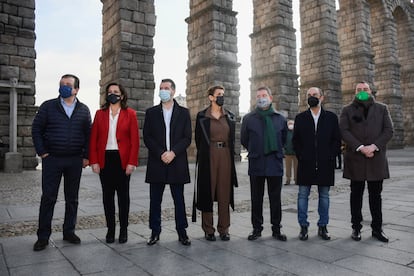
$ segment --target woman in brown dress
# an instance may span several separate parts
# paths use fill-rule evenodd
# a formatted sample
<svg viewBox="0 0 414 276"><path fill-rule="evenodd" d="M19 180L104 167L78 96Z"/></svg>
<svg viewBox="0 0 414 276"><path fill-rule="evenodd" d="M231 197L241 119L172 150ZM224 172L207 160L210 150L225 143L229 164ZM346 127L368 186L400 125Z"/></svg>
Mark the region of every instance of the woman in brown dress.
<svg viewBox="0 0 414 276"><path fill-rule="evenodd" d="M223 108L224 98L224 88L221 86L214 86L208 89L208 97L211 105L197 114L195 133L195 138L197 149L197 178L195 198L195 204L198 210L202 211L202 228L205 233L206 240L215 241L215 231L213 219L213 203L215 200L218 204L218 215L217 230L222 241L226 241L230 240L229 230L230 224L230 219L229 204L234 210L234 198L233 187L238 187L234 161L234 150L235 130L236 116L228 110Z"/></svg>

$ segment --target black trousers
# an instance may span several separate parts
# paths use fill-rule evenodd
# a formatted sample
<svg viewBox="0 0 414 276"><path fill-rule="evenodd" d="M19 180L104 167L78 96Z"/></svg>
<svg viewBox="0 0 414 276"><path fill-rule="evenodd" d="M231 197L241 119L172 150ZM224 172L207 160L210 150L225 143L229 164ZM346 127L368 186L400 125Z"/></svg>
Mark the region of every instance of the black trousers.
<svg viewBox="0 0 414 276"><path fill-rule="evenodd" d="M130 175L127 176L124 169L122 169L119 153L117 150L109 150L105 152L105 167L101 170L100 174L103 196L103 202L105 215L107 226L110 231L115 230L115 204L114 202L115 192L117 193L118 205L119 220L121 228L127 228L128 226L129 211L130 205L130 198L129 191Z"/></svg>
<svg viewBox="0 0 414 276"><path fill-rule="evenodd" d="M367 181L368 186L369 200L369 206L372 219L371 228L375 231L380 231L382 228L382 201L381 194L383 186L383 181L382 180L378 181ZM351 180L351 194L350 198L351 214L351 218L352 228L359 230L363 227L361 223L363 219L362 213L363 197L365 186L365 181L355 181Z"/></svg>
<svg viewBox="0 0 414 276"><path fill-rule="evenodd" d="M251 214L251 219L252 225L254 230L263 231L263 207L264 185L266 179L267 185L268 195L270 203L270 218L272 226L272 231L275 232L279 231L281 227L281 223L280 225L282 215L281 206L281 198L282 176L250 176L251 200L252 209Z"/></svg>
<svg viewBox="0 0 414 276"><path fill-rule="evenodd" d="M63 157L58 157L50 155L42 160L42 193L39 214L39 227L37 233L38 239L49 239L51 232L51 224L62 176L64 177L65 214L63 228L63 235L74 233L77 218L78 200L78 194L83 162L81 156Z"/></svg>
<svg viewBox="0 0 414 276"><path fill-rule="evenodd" d="M163 195L165 189L166 183L150 183L150 211L149 226L153 234L161 234L161 207ZM177 233L181 236L186 234L186 228L188 227L188 223L186 215L186 211L184 197L184 184L169 184L172 197L174 202L175 212L175 220Z"/></svg>

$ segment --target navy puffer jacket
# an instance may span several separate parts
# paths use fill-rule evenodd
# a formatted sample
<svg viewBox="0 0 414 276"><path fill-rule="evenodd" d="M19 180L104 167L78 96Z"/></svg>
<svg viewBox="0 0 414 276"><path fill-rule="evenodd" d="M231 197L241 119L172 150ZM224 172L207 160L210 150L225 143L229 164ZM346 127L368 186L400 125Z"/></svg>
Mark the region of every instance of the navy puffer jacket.
<svg viewBox="0 0 414 276"><path fill-rule="evenodd" d="M75 108L70 119L65 112L59 98L46 101L40 106L32 125L32 136L36 152L40 156L47 153L53 156L81 156L86 159L88 159L89 138L91 125L91 117L89 109L86 105L77 100Z"/></svg>

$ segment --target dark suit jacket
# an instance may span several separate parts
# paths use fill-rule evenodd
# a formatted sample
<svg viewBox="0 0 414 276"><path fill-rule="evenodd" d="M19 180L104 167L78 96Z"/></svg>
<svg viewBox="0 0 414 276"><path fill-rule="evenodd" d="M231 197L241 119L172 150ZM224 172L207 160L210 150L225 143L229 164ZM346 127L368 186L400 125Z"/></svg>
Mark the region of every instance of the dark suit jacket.
<svg viewBox="0 0 414 276"><path fill-rule="evenodd" d="M138 166L139 136L138 124L135 110L129 108L127 109L121 109L116 129L116 134L118 149L120 155L122 167L125 171L127 164ZM109 126L109 108L107 109L101 109L96 112L91 132L90 145L90 154L89 158L90 164L94 164L99 163L100 168L104 168L105 164L105 151L108 138Z"/></svg>
<svg viewBox="0 0 414 276"><path fill-rule="evenodd" d="M334 186L334 181L335 159L340 151L341 139L337 116L333 113L322 109L318 122L317 130L315 133L315 125L310 109L297 115L295 119L295 125L292 140L293 146L298 159L297 180L297 185L307 185Z"/></svg>
<svg viewBox="0 0 414 276"><path fill-rule="evenodd" d="M192 133L191 126L191 120L189 112L187 108L182 107L174 100L173 110L170 125L170 150L174 152L176 156L174 160L168 165L161 160L161 155L167 150L165 133L166 129L163 116L162 104L147 109L143 129L143 134L144 142L148 150L148 159L146 175L146 183L180 184L190 182L190 178L187 155L187 149L191 142Z"/></svg>

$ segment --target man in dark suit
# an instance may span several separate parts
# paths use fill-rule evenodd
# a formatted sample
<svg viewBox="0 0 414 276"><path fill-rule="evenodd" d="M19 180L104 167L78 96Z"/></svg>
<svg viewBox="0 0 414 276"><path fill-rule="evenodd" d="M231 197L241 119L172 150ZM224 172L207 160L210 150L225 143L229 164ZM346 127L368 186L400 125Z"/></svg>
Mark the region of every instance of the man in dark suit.
<svg viewBox="0 0 414 276"><path fill-rule="evenodd" d="M146 182L150 184L150 228L152 231L151 235L147 242L148 245L154 245L159 240L159 236L161 232L161 204L165 185L169 184L175 207L175 216L176 228L179 240L184 245L190 245L191 242L187 235L186 230L188 226L184 198L184 184L190 182L187 154L186 150L190 144L192 135L190 114L187 108L182 107L173 99L175 92L175 83L170 79L164 79L161 81L159 95L161 102L159 105L149 108L146 112L143 130L144 143L148 149L148 159L146 175Z"/></svg>
<svg viewBox="0 0 414 276"><path fill-rule="evenodd" d="M299 185L298 200L298 221L301 228L299 236L300 240L307 240L309 223L307 219L308 203L309 196L312 185L317 185L319 197L318 208L319 217L318 224L318 235L325 240L331 240L327 229L327 225L329 221L329 194L330 186L334 186L334 173L336 162L336 157L340 150L341 140L337 115L331 112L324 110L321 105L324 98L322 90L316 87L312 87L307 92L307 97L309 109L301 113L296 116L292 142L298 160L297 179L297 184Z"/></svg>

